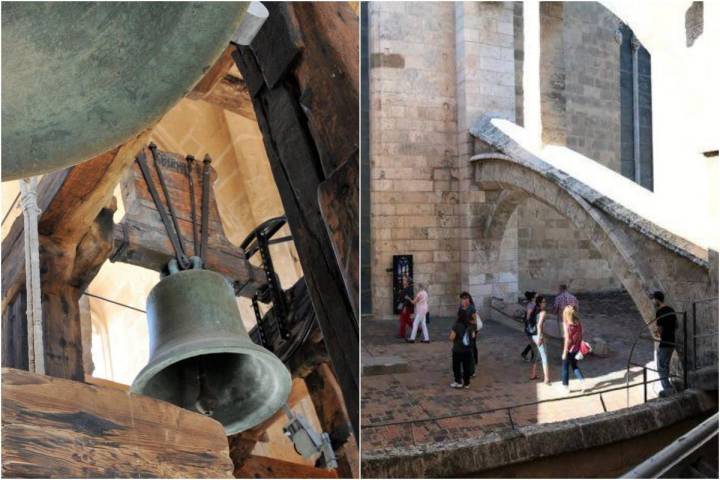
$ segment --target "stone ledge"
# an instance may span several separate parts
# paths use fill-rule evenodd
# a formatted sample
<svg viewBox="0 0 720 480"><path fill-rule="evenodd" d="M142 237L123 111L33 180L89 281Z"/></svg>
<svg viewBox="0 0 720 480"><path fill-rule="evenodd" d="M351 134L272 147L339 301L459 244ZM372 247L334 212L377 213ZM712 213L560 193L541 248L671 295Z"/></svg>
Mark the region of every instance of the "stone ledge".
<svg viewBox="0 0 720 480"><path fill-rule="evenodd" d="M378 356L372 357L364 355L362 359L362 373L364 376L385 375L399 373L405 373L409 371L407 361L401 357L397 356Z"/></svg>
<svg viewBox="0 0 720 480"><path fill-rule="evenodd" d="M717 409L717 400L702 392L695 390L688 390L677 395L663 399L658 399L630 408L567 421L521 427L515 430L509 429L491 433L480 438L398 448L388 448L370 452L363 452L362 475L366 478L398 478L453 477L507 465L595 447L629 439L655 431L691 417Z"/></svg>

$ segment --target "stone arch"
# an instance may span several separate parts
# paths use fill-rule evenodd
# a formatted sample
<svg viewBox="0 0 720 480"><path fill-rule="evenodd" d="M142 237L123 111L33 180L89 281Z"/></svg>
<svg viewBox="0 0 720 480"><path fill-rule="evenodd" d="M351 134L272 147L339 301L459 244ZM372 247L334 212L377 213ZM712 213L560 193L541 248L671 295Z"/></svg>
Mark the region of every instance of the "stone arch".
<svg viewBox="0 0 720 480"><path fill-rule="evenodd" d="M632 298L645 321L649 323L654 317L654 308L647 293L656 289L665 291L678 310L686 308L690 300L712 295L707 265L694 261L654 241L635 225L626 223L608 214L568 187L569 178L542 172L500 153L487 153L473 157L475 184L480 190L487 192L485 200L489 202L480 218L480 236L485 248L491 250L498 247L508 220L517 207L528 198L532 197L547 205L569 220L577 229L584 232L596 250L607 260L611 270L617 277ZM491 263L499 254L485 251L484 258Z"/></svg>

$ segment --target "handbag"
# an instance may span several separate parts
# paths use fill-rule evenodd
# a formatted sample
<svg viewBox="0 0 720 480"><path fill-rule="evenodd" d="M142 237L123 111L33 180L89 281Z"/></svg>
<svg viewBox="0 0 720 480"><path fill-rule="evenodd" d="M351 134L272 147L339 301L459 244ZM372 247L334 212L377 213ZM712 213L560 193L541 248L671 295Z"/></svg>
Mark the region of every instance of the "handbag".
<svg viewBox="0 0 720 480"><path fill-rule="evenodd" d="M580 349L577 353L575 359L577 360L581 360L585 358L592 350L591 346L586 342L581 340Z"/></svg>

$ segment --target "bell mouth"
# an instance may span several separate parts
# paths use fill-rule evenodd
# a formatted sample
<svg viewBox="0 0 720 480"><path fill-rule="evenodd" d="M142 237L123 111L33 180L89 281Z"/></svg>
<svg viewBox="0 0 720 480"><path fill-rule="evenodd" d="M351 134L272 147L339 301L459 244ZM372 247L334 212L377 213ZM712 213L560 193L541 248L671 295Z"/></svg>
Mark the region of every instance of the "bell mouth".
<svg viewBox="0 0 720 480"><path fill-rule="evenodd" d="M131 391L165 401L189 410L209 416L222 424L227 436L253 428L275 414L287 401L291 386L290 373L282 362L274 355L261 347L223 347L197 349L178 354L166 351L154 358L138 375L132 385Z"/></svg>

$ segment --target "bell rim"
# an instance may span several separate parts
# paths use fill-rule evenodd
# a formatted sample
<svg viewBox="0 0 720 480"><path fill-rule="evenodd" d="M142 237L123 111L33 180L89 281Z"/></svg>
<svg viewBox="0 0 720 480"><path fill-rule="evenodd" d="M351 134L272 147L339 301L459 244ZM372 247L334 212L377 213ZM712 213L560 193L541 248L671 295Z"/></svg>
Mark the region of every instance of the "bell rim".
<svg viewBox="0 0 720 480"><path fill-rule="evenodd" d="M221 424L227 436L242 432L255 427L274 415L286 403L291 391L292 379L290 372L285 365L278 357L268 350L255 344L249 345L225 344L219 343L214 345L188 350L181 350L182 344L167 350L150 359L143 369L138 373L130 387L130 392L134 394L145 395L141 390L145 387L151 378L163 370L183 360L197 356L218 353L224 353L260 355L267 361L274 362L280 365L278 383L281 395L275 397L283 401L276 400L277 406L272 403L265 404L258 410L262 412L251 425L243 421L237 421L227 425L222 424L219 420L209 417ZM163 401L174 404L166 400L156 398L156 400ZM226 337L219 340L227 341ZM177 349L178 355L174 354Z"/></svg>

